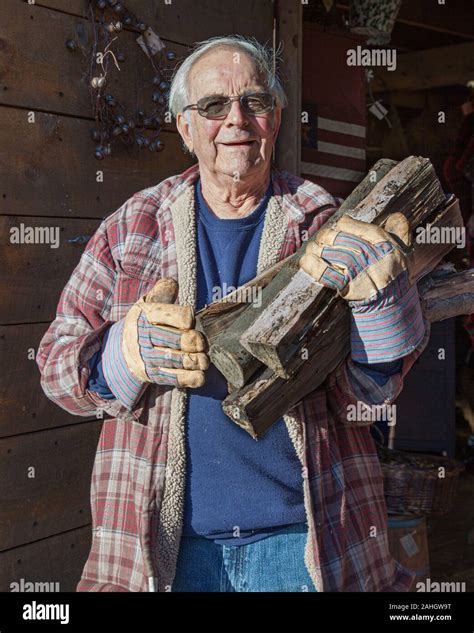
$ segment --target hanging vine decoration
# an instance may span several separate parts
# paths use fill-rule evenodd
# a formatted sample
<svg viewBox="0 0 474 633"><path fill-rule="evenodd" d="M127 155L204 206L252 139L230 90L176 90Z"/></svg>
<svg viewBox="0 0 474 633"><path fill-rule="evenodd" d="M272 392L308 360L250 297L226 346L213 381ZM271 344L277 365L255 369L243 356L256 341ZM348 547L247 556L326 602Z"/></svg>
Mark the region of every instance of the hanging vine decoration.
<svg viewBox="0 0 474 633"><path fill-rule="evenodd" d="M168 65L176 59L176 54L172 51L165 52L164 45L154 32L119 0L89 0L89 12L93 35L93 42L88 76L91 100L95 119L95 126L91 131L91 137L96 142L95 151L95 158L100 161L112 154L112 144L119 141L123 144L149 150L153 152L161 152L164 148L164 142L159 138L165 119L171 76L173 68ZM146 50L153 73L152 82L153 86L152 107L150 111L140 109L134 112L114 96L107 87L112 70L111 62L120 73L120 64L125 62L125 54L115 45L120 40L119 36L125 26L141 35L141 44ZM158 44L158 50L152 50L148 40L150 34ZM70 39L66 44L69 50L76 50Z"/></svg>

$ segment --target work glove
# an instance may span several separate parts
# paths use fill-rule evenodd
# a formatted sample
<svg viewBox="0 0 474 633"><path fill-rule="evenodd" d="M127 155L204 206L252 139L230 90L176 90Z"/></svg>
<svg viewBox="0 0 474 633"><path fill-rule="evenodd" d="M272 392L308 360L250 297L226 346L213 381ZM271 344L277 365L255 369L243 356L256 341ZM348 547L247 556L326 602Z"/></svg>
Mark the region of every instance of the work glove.
<svg viewBox="0 0 474 633"><path fill-rule="evenodd" d="M370 364L393 361L402 358L415 349L424 337L424 326L417 286L410 283L408 260L405 247L410 244L410 226L402 213L394 213L387 219L384 228L356 220L346 215L339 219L333 227L323 228L309 244L299 263L301 269L323 285L334 290L347 301L351 309L351 355L354 361Z"/></svg>
<svg viewBox="0 0 474 633"><path fill-rule="evenodd" d="M141 393L146 383L153 383L183 388L199 388L205 383L204 371L209 365L209 359L206 353L206 342L202 333L193 329L194 323L194 309L189 305L174 305L178 292L178 283L172 279L160 279L151 291L139 299L130 309L124 318L111 326L107 342L103 351L102 360L104 376L112 392L130 410Z"/></svg>

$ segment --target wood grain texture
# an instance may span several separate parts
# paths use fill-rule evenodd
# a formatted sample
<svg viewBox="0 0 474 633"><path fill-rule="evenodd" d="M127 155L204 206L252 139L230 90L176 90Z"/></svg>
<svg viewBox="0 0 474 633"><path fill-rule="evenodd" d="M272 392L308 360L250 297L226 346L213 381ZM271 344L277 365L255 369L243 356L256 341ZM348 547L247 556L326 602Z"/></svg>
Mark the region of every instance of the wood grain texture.
<svg viewBox="0 0 474 633"><path fill-rule="evenodd" d="M294 273L295 259L290 259L280 270L276 276L261 290L261 302L258 306L250 304L211 342L209 353L211 360L232 385L236 387L242 387L247 381L261 366L261 361L243 346L240 339L242 335L252 323L256 314L268 307L272 301L274 296L273 290L275 282L289 284Z"/></svg>
<svg viewBox="0 0 474 633"><path fill-rule="evenodd" d="M102 423L100 420L8 438L0 439L0 497L2 501L0 508L0 551L21 545L72 529L81 527L91 522L90 507L90 478Z"/></svg>
<svg viewBox="0 0 474 633"><path fill-rule="evenodd" d="M0 378L0 437L4 437L78 423L83 423L87 418L71 415L48 399L41 388L39 370L32 355L36 355L40 341L44 334L49 324L35 324L0 326L0 355L3 367L8 368L8 371L2 371Z"/></svg>
<svg viewBox="0 0 474 633"><path fill-rule="evenodd" d="M282 378L266 366L260 370L243 388L232 391L223 403L223 409L227 416L249 433L255 439L259 439L273 423L286 413L304 397L322 385L329 373L335 369L350 352L349 319L349 308L334 297L329 302L328 309L331 313L331 320L324 320L324 326L319 329L315 328L313 337L308 341L307 354L301 361L297 370L287 379ZM423 310L426 318L432 322L472 312L474 308L474 270L442 276L430 284L425 285L424 291L420 292ZM322 325L321 321L315 325Z"/></svg>
<svg viewBox="0 0 474 633"><path fill-rule="evenodd" d="M3 0L0 36L0 104L50 111L56 113L93 118L89 84L90 56L93 40L92 28L88 18L89 13L81 8L88 5L85 1L49 3L56 8L69 9L71 14L50 10L42 4L30 5L17 0ZM189 54L190 46L201 39L225 33L237 33L253 35L263 42L272 41L273 13L271 0L259 0L258 4L250 0L243 0L248 12L241 6L238 13L223 10L220 1L200 3L175 1L169 6L157 1L138 4L137 15L145 14L145 21L153 25L169 51L176 52L177 60L167 64L166 76L170 79L174 66ZM149 111L152 105L151 96L155 88L152 83L153 71L146 55L135 41L140 33L125 29L110 50L125 52L126 58L118 71L111 61L108 68L107 92L111 92L133 112L139 108ZM65 44L71 38L79 45L75 52L68 51ZM164 128L176 130L174 120Z"/></svg>
<svg viewBox="0 0 474 633"><path fill-rule="evenodd" d="M220 329L216 325L217 318L208 318L208 315L215 314L214 304L199 313L205 333L210 343L210 357L215 365L227 379L230 384L240 388L260 368L264 357L264 349L260 360L243 346L240 338L273 302L288 285L298 270L298 263L299 259L306 249L306 241L297 252L283 262L279 262L274 268L267 272L272 274L270 280L265 279L263 284L257 277L252 281L253 285L258 285L261 289L262 300L261 305L251 304L241 310L234 320L223 320ZM345 213L356 206L388 172L392 168L396 165L395 161L381 159L373 168L369 174L354 190L346 199L338 210L327 224L329 226ZM212 330L208 336L207 328Z"/></svg>
<svg viewBox="0 0 474 633"><path fill-rule="evenodd" d="M59 583L59 591L64 592L75 592L78 583L91 546L91 526L87 525L61 534L54 535L39 541L20 546L8 551L0 552L0 592L8 592L12 590L12 583L28 582L53 583ZM48 603L52 595L48 595Z"/></svg>
<svg viewBox="0 0 474 633"><path fill-rule="evenodd" d="M165 131L161 137L165 145L163 152L157 153L125 147L103 161L97 161L93 156L94 145L89 136L90 121L42 113L35 113L35 123L28 123L27 111L6 107L0 108L0 210L1 214L65 217L104 217L114 211L136 192L159 183L169 176L180 173L193 164L193 160L183 154L178 134ZM97 173L100 169L103 173L103 182L97 182Z"/></svg>
<svg viewBox="0 0 474 633"><path fill-rule="evenodd" d="M0 260L3 264L0 268L0 321L2 325L22 323L32 323L52 321L55 317L57 304L61 293L84 249L84 244L69 243L68 240L82 235L91 236L99 226L99 222L95 220L42 218L7 216L2 216L0 220ZM47 243L27 244L14 244L10 242L11 230L20 228L21 224L32 228L43 227L59 228L60 244L59 248L51 248Z"/></svg>
<svg viewBox="0 0 474 633"><path fill-rule="evenodd" d="M161 136L166 148L161 154L115 146L112 157L100 162L94 159L94 144L89 135L93 124L88 83L88 53L91 37L86 0L37 0L33 7L20 0L4 0L0 9L0 191L1 272L0 277L1 317L0 348L4 362L13 369L0 382L2 413L0 485L0 570L0 590L10 591L10 583L17 580L59 582L61 591L75 591L90 547L90 475L102 421L89 421L70 415L46 399L41 390L36 362L27 358L27 350L36 347L55 311L59 296L85 246L68 243L67 239L93 234L101 219L121 206L131 195L189 167L195 161L183 154L174 123L166 125ZM177 52L179 62L196 42L212 36L236 33L255 36L259 41L272 43L273 23L273 0L243 0L232 8L218 0L175 0L169 5L159 0L127 0L126 5L155 29L169 49ZM119 39L126 47L122 70L108 76L108 91L134 109L151 103L152 84L143 87L143 80L150 76L149 62L134 41L138 34L126 30ZM8 231L23 222L28 227L59 227L61 247L53 250L46 244L11 244ZM73 53L67 50L65 42L74 38L80 47ZM27 467L36 467L36 479L27 479ZM103 171L104 183L96 183L96 171ZM28 112L35 112L35 124L27 123Z"/></svg>
<svg viewBox="0 0 474 633"><path fill-rule="evenodd" d="M389 71L383 68L378 68L372 87L373 92L400 90L417 90L445 86L463 85L472 79L474 72L474 41L425 50L402 53L397 56L397 66L395 71Z"/></svg>
<svg viewBox="0 0 474 633"><path fill-rule="evenodd" d="M308 343L307 357L301 359L300 369L287 379L279 377L272 369L264 367L243 387L230 393L223 403L224 412L255 439L260 438L274 422L287 412L306 395L321 385L329 372L333 371L347 353L350 344L349 337L349 310L345 303L337 302L334 297L328 302L331 310L331 319L325 322L323 327L315 330L315 334ZM317 320L315 326L322 325Z"/></svg>
<svg viewBox="0 0 474 633"><path fill-rule="evenodd" d="M181 44L190 45L197 41L211 37L237 33L255 37L261 41L272 41L273 17L273 0L239 0L238 5L231 5L220 0L173 0L168 4L161 0L127 0L126 5L136 16L154 29L161 38L165 38ZM87 0L36 0L36 4L42 7L48 7L76 15L86 15Z"/></svg>
<svg viewBox="0 0 474 633"><path fill-rule="evenodd" d="M304 397L322 384L330 372L341 363L350 352L349 309L346 302L333 294L327 301L321 303L320 310L311 323L310 334L305 343L305 354L296 355L292 358L290 375L288 379L280 377L271 369L267 367L261 370L242 388L232 391L223 403L223 411L257 440L270 426ZM431 316L435 318L447 318L470 311L472 304L471 294L474 290L474 279L468 279L460 286L454 283L450 295L434 298L429 306ZM453 244L416 244L417 257L412 259L413 279L419 279L430 273L446 254L453 248ZM454 201L431 221L434 226L462 226L462 219L458 202ZM461 297L454 295L459 290Z"/></svg>
<svg viewBox="0 0 474 633"><path fill-rule="evenodd" d="M301 150L301 119L302 85L301 78L302 74L303 24L303 8L301 2L294 2L294 0L276 0L275 4L276 12L276 46L281 45L283 49L282 61L280 68L284 87L288 100L288 105L282 112L282 123L275 150L276 163L280 169L286 170L293 174L300 175Z"/></svg>
<svg viewBox="0 0 474 633"><path fill-rule="evenodd" d="M0 104L16 106L94 119L89 86L90 62L93 40L93 32L90 22L86 19L48 10L35 5L31 6L17 0L3 0L0 42ZM153 71L146 55L135 41L138 33L124 31L110 49L115 52L122 51L127 57L117 70L109 56L106 92L110 92L133 113L140 108L150 113L153 105L151 98L155 88L152 83ZM175 64L186 55L186 48L165 40L165 44L178 55L175 63L168 62L170 75ZM79 47L73 53L65 45L68 39L74 39ZM168 125L168 129L176 130L174 121ZM100 74L102 67L95 64L95 70Z"/></svg>
<svg viewBox="0 0 474 633"><path fill-rule="evenodd" d="M314 329L312 321L315 317L319 318L329 295L329 291L303 271L298 271L289 283L240 337L241 344L253 355L282 377L288 377L299 363L300 350L307 345L308 339L312 337ZM348 212L350 216L361 221L381 225L388 215L396 211L402 211L413 229L443 206L445 202L445 196L430 161L419 157L409 157L393 167L353 209ZM434 258L438 257L439 249L434 248L432 252ZM331 218L327 225L335 224L336 218ZM331 318L327 314L324 318Z"/></svg>
<svg viewBox="0 0 474 633"><path fill-rule="evenodd" d="M423 313L432 322L444 320L462 314L470 314L474 313L474 269L469 269L464 271L445 274L437 276L430 276L427 280L423 280L425 287L422 297Z"/></svg>
<svg viewBox="0 0 474 633"><path fill-rule="evenodd" d="M233 291L224 297L205 306L196 313L196 327L206 334L208 340L211 344L219 334L224 331L237 316L242 313L242 310L248 307L248 297L251 292L251 288L257 287L262 289L266 287L281 269L285 265L289 263L292 256L284 260L281 260L266 270Z"/></svg>

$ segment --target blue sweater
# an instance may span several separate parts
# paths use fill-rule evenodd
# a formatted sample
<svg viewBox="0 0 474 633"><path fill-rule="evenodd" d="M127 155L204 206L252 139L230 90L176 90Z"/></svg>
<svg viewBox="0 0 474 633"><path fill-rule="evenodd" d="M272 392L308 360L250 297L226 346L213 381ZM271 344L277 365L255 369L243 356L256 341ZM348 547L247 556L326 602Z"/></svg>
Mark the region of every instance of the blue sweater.
<svg viewBox="0 0 474 633"><path fill-rule="evenodd" d="M238 545L255 541L284 526L305 521L302 468L282 417L275 422L261 439L256 441L222 412L222 400L227 396L227 381L212 364L206 372L206 383L201 389L188 389L186 424L186 454L187 462L183 534L189 536L204 536L218 543ZM220 219L213 214L204 200L199 179L195 185L197 216L197 310L256 276L257 261L268 199L272 194L271 182L263 200L249 216L236 219ZM106 398L114 398L102 374L100 351L90 360L91 374L88 387ZM394 373L400 366L396 361L383 368L384 372L378 374L374 367L366 369L381 385L386 380L385 374Z"/></svg>
<svg viewBox="0 0 474 633"><path fill-rule="evenodd" d="M227 542L235 545L256 540L283 526L305 521L302 468L282 418L276 422L260 440L256 441L222 412L222 400L227 396L227 382L220 372L212 365L206 373L206 383L201 389L188 390L186 447L187 455L187 475L183 534L205 536L219 542ZM258 255L268 199L272 192L271 185L259 206L248 216L236 219L219 219L211 212L202 196L199 180L195 186L197 206L197 310L217 298L219 289L223 289L222 295L227 294L230 287L238 287L256 276Z"/></svg>

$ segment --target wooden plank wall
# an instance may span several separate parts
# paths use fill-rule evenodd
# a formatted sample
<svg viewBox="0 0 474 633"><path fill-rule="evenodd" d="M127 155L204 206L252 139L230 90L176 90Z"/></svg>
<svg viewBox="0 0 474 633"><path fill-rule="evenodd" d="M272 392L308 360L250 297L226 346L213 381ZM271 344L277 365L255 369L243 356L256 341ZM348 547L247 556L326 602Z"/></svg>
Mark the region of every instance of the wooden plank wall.
<svg viewBox="0 0 474 633"><path fill-rule="evenodd" d="M276 147L276 160L279 167L300 176L301 168L301 126L302 94L302 63L303 41L303 4L292 0L280 0L276 5L276 37L275 48L281 45L282 51L283 63L281 67L283 81L288 100L288 104L282 113L282 120Z"/></svg>
<svg viewBox="0 0 474 633"><path fill-rule="evenodd" d="M107 216L133 194L187 168L192 162L183 153L174 123L166 126L162 135L166 150L159 154L125 148L99 164L93 157L94 145L89 135L93 122L86 79L87 51L92 39L87 0L37 0L30 5L24 0L1 0L0 13L0 348L2 367L0 386L0 591L10 591L12 582L59 582L61 591L74 591L90 547L90 523L89 488L94 456L101 428L101 420L74 417L48 401L42 392L34 356L41 338L54 316L60 293L85 247L70 241L79 236L90 236ZM155 30L180 60L194 43L212 36L238 33L273 43L274 8L272 0L240 0L238 4L215 1L174 0L170 5L160 0L126 0L126 6ZM128 103L148 103L149 89L140 92L143 74L149 73L148 60L132 40L137 34L129 30L122 35L127 56L119 78L113 77L110 91ZM60 247L52 249L49 244L12 244L9 231L22 224L29 227L59 227ZM71 37L80 45L71 53L64 44ZM95 182L98 168L104 172L104 182ZM34 112L34 124L27 120L30 112Z"/></svg>

